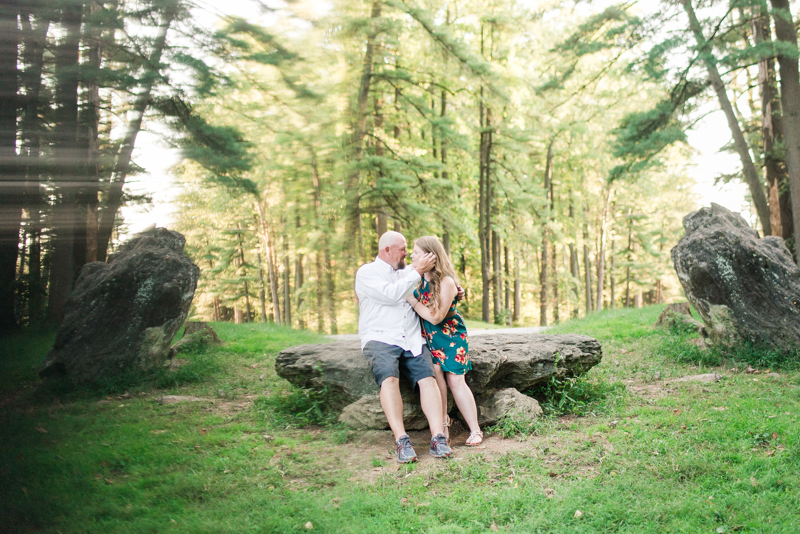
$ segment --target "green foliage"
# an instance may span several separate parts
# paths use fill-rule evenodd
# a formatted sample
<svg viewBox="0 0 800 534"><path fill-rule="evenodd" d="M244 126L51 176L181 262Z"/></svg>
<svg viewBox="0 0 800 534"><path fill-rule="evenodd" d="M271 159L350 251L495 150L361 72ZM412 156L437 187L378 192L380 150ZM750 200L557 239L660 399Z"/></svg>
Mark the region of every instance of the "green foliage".
<svg viewBox="0 0 800 534"><path fill-rule="evenodd" d="M553 428L553 420L548 416L543 416L532 421L522 416L516 410L502 416L496 424L486 428L484 432L496 434L506 439L511 438L523 439L545 433Z"/></svg>
<svg viewBox="0 0 800 534"><path fill-rule="evenodd" d="M300 428L312 425L330 426L336 422L338 413L330 407L330 403L326 400L326 392L302 389L294 389L284 392L257 399L254 404L255 409L259 411L264 419L271 428L281 429Z"/></svg>
<svg viewBox="0 0 800 534"><path fill-rule="evenodd" d="M542 399L541 405L546 414L554 416L572 415L581 416L605 414L613 413L622 401L626 393L626 389L624 385L618 382L610 383L600 378L583 375L577 377L558 379L553 377L545 384L525 393Z"/></svg>
<svg viewBox="0 0 800 534"><path fill-rule="evenodd" d="M703 349L690 342L699 338L695 332L687 332L676 329L670 329L670 336L664 340L665 354L679 362L696 363L706 366L732 365L745 367L750 366L761 369L794 370L800 368L800 349L788 351L780 351L770 347L747 342L730 347L720 347L709 344L708 348Z"/></svg>

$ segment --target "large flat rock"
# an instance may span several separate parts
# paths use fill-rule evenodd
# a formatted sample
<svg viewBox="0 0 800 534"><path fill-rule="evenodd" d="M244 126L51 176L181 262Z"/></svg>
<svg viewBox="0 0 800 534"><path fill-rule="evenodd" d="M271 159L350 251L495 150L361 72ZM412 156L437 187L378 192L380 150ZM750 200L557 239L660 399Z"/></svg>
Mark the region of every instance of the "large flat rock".
<svg viewBox="0 0 800 534"><path fill-rule="evenodd" d="M524 333L499 333L470 339L470 355L474 369L467 374L467 381L477 398L482 394L508 388L524 391L553 377L561 378L580 375L599 363L602 357L602 347L596 339L580 335L547 335ZM332 343L291 347L279 352L276 361L277 374L299 387L326 391L333 408L344 409L343 420L357 427L362 420L369 429L384 424L375 407L379 390L368 365L362 354L359 341L350 339ZM406 414L407 428L414 429L425 423L418 406L414 401L417 397L401 379L401 392L407 404L415 406L410 411L420 411Z"/></svg>

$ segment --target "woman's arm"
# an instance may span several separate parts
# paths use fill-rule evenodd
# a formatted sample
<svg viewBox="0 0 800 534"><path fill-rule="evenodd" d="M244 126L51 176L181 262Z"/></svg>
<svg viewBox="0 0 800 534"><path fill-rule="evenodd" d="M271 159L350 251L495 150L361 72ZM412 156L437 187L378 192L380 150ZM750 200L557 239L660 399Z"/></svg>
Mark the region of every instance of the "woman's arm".
<svg viewBox="0 0 800 534"><path fill-rule="evenodd" d="M420 317L433 324L438 324L442 322L448 313L451 304L457 293L457 289L455 283L451 277L447 276L441 281L440 294L440 300L436 314L433 314L429 307L425 306L420 302L412 297L408 301L413 306L414 310Z"/></svg>

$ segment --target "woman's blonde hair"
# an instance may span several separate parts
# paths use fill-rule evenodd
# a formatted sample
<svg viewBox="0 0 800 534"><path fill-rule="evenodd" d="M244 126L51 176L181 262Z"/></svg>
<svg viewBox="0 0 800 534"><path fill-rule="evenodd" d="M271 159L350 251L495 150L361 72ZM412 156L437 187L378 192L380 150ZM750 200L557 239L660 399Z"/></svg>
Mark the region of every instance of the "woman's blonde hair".
<svg viewBox="0 0 800 534"><path fill-rule="evenodd" d="M428 273L429 279L429 287L431 295L430 308L435 313L438 311L441 280L447 275L451 276L456 284L459 284L454 268L450 259L439 239L435 236L423 236L416 239L414 244L420 248L424 253L433 253L435 256L434 268Z"/></svg>

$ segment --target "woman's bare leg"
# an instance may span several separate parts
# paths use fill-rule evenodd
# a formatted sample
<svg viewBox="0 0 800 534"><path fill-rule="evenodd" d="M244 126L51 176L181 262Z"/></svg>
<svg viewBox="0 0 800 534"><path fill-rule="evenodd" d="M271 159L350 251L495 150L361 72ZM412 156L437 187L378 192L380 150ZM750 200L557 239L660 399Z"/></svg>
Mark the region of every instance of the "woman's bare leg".
<svg viewBox="0 0 800 534"><path fill-rule="evenodd" d="M434 364L435 377L438 384L442 399L443 420L446 424L447 420L447 383L443 372L440 365ZM445 437L449 438L449 427L444 425L443 430Z"/></svg>
<svg viewBox="0 0 800 534"><path fill-rule="evenodd" d="M477 409L474 397L472 391L466 383L464 375L458 375L451 373L446 373L447 382L451 390L456 404L464 419L468 425L471 432L476 432L480 431L477 414Z"/></svg>

